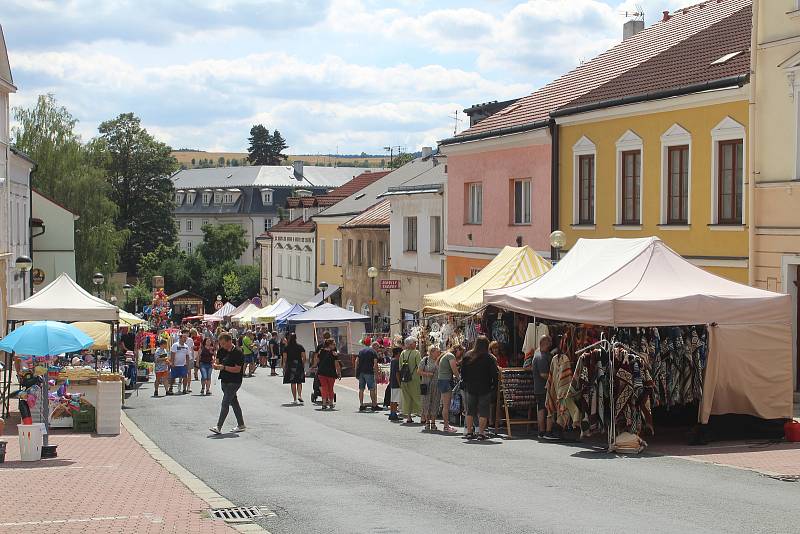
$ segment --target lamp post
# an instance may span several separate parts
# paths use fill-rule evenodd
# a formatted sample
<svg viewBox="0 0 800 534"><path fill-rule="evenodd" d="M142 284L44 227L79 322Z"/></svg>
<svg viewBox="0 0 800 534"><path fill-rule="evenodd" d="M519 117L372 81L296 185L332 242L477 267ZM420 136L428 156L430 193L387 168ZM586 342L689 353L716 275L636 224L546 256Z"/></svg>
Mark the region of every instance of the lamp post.
<svg viewBox="0 0 800 534"><path fill-rule="evenodd" d="M123 285L123 289L126 299L126 304L127 304L129 296L130 291L133 289L133 286L128 283L127 283ZM136 297L136 312L138 312L138 294Z"/></svg>
<svg viewBox="0 0 800 534"><path fill-rule="evenodd" d="M96 296L100 298L100 291L99 286L103 284L105 278L103 274L99 272L96 272L92 277L92 281L93 283L96 287Z"/></svg>
<svg viewBox="0 0 800 534"><path fill-rule="evenodd" d="M277 300L280 289L278 288L273 287L272 289L273 303Z"/></svg>
<svg viewBox="0 0 800 534"><path fill-rule="evenodd" d="M375 280L378 275L378 270L375 266L368 267L367 274L371 281L371 289L370 310L371 330L374 334L375 330L375 315L374 311L375 295Z"/></svg>
<svg viewBox="0 0 800 534"><path fill-rule="evenodd" d="M25 276L32 268L33 263L30 257L23 255L16 258L15 263L15 267L21 274L23 278L23 301L25 298Z"/></svg>
<svg viewBox="0 0 800 534"><path fill-rule="evenodd" d="M559 230L555 230L550 235L550 243L554 253L553 256L554 262L552 263L556 263L559 261L560 253L561 249L565 246L566 242L566 238L565 233Z"/></svg>
<svg viewBox="0 0 800 534"><path fill-rule="evenodd" d="M319 288L322 293L321 305L322 304L324 304L325 298L325 292L329 286L327 282L323 281L322 280L319 284Z"/></svg>
<svg viewBox="0 0 800 534"><path fill-rule="evenodd" d="M112 295L109 300L112 305L116 305L118 300L116 296L114 295Z"/></svg>

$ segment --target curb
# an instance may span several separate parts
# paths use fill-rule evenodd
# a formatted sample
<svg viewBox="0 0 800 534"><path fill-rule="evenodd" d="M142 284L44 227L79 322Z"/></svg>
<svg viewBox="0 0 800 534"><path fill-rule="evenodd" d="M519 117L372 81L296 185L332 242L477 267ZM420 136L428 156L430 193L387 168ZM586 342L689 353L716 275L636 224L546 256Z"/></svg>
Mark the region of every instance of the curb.
<svg viewBox="0 0 800 534"><path fill-rule="evenodd" d="M160 464L168 471L179 479L193 494L202 500L211 508L220 508L235 507L234 503L223 497L211 488L158 447L123 411L121 417L121 424L152 458ZM269 532L256 523L246 524L226 524L238 532L253 533L257 532L270 534Z"/></svg>

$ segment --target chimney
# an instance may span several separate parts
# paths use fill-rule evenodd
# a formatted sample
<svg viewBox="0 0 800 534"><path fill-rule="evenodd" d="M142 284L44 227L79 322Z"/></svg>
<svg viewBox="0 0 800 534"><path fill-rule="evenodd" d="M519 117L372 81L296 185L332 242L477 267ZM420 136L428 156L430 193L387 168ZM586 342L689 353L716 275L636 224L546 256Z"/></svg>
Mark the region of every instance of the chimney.
<svg viewBox="0 0 800 534"><path fill-rule="evenodd" d="M295 176L296 179L301 180L302 180L303 174L304 162L301 160L296 160L292 162L292 163Z"/></svg>
<svg viewBox="0 0 800 534"><path fill-rule="evenodd" d="M629 20L624 24L623 29L623 40L626 40L631 37L644 30L644 20Z"/></svg>
<svg viewBox="0 0 800 534"><path fill-rule="evenodd" d="M423 146L421 150L422 158L424 159L430 157L432 154L432 147L427 147Z"/></svg>
<svg viewBox="0 0 800 534"><path fill-rule="evenodd" d="M664 10L662 14L662 22L664 22L668 21L671 17L670 13L668 10Z"/></svg>

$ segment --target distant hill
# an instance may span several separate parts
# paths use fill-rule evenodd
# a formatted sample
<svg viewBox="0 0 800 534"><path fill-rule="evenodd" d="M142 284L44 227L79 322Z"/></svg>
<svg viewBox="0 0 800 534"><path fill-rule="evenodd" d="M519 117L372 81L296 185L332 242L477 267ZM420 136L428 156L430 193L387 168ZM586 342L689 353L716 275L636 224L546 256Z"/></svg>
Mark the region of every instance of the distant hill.
<svg viewBox="0 0 800 534"><path fill-rule="evenodd" d="M246 152L209 152L184 148L172 151L172 155L183 168L197 168L227 166L242 166L249 165ZM388 166L389 160L388 156L372 155L337 155L289 155L287 165L296 160L301 160L307 165L317 166L362 167L380 168Z"/></svg>

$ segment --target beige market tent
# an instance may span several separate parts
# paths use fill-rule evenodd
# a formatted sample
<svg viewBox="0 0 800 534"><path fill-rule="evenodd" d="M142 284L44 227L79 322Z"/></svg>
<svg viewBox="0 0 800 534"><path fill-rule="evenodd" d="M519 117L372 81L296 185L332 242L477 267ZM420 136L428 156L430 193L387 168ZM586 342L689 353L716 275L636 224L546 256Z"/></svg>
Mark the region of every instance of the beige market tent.
<svg viewBox="0 0 800 534"><path fill-rule="evenodd" d="M90 294L69 277L66 273L62 273L52 282L22 302L9 307L8 319L15 321L48 320L69 322L82 321L119 321L119 311L118 307Z"/></svg>
<svg viewBox="0 0 800 534"><path fill-rule="evenodd" d="M284 298L280 297L276 302L251 314L249 318L249 322L260 323L269 323L274 322L275 318L279 316L293 307L293 304Z"/></svg>
<svg viewBox="0 0 800 534"><path fill-rule="evenodd" d="M89 348L93 350L111 350L111 330L108 324L101 322L88 321L90 322L76 322L71 324L88 335L94 340L94 344Z"/></svg>
<svg viewBox="0 0 800 534"><path fill-rule="evenodd" d="M478 273L461 284L447 290L425 295L423 299L423 313L428 314L442 313L465 314L473 313L483 306L483 291L487 289L495 289L526 282L540 276L551 269L551 264L528 246L518 247L506 246L495 258Z"/></svg>
<svg viewBox="0 0 800 534"><path fill-rule="evenodd" d="M231 318L232 321L242 323L249 323L252 315L262 310L261 308L251 302L240 312L236 314L234 314Z"/></svg>
<svg viewBox="0 0 800 534"><path fill-rule="evenodd" d="M119 318L120 324L129 326L133 326L145 323L145 320L135 315L120 309L119 312Z"/></svg>
<svg viewBox="0 0 800 534"><path fill-rule="evenodd" d="M663 326L697 324L709 324L709 351L699 418L704 424L711 415L731 413L747 414L769 419L792 417L792 361L791 296L757 289L718 277L691 264L655 237L635 239L580 239L564 258L544 276L517 286L485 291L484 303L543 318L610 326Z"/></svg>

